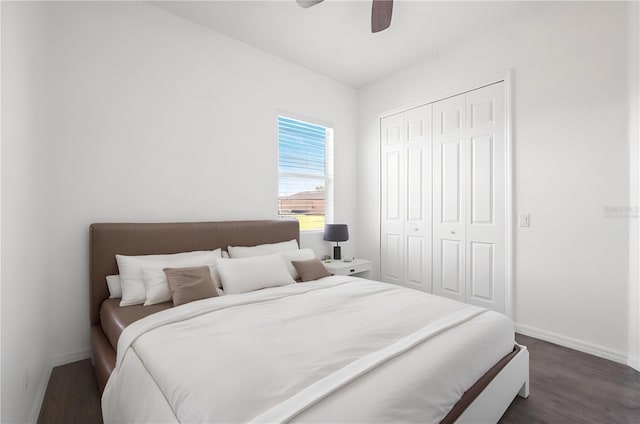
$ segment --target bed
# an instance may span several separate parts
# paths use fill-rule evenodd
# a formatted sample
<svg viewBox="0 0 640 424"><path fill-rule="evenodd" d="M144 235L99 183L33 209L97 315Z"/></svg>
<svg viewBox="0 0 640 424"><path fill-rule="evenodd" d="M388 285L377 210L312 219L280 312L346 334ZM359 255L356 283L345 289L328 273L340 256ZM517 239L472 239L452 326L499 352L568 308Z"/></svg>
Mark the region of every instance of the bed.
<svg viewBox="0 0 640 424"><path fill-rule="evenodd" d="M146 421L179 422L384 422L395 421L446 422L496 422L516 395L528 396L528 351L514 342L512 323L504 316L467 305L387 284L347 276L331 276L314 281L197 301L173 309L171 304L119 307L115 298L110 300L104 276L118 273L115 255L163 254L299 240L298 222L281 220L161 224L93 224L90 229L91 249L91 337L96 376L103 395L104 422Z"/></svg>

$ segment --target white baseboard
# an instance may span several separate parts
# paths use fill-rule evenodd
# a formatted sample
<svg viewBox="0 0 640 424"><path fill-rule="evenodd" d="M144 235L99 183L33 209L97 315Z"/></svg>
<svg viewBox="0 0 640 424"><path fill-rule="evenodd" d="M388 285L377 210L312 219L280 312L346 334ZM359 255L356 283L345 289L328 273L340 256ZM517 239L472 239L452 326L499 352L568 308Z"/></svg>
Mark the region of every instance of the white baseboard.
<svg viewBox="0 0 640 424"><path fill-rule="evenodd" d="M91 349L85 349L80 351L59 355L51 360L52 368L81 360L83 360L91 357Z"/></svg>
<svg viewBox="0 0 640 424"><path fill-rule="evenodd" d="M576 339L531 326L515 323L516 332L522 334L572 349L576 350L626 365L628 365L629 359L626 353L606 347Z"/></svg>
<svg viewBox="0 0 640 424"><path fill-rule="evenodd" d="M33 424L37 423L48 384L53 368L62 365L85 359L91 357L91 353L89 349L86 349L81 351L55 356L48 364L36 390L34 401L27 422Z"/></svg>
<svg viewBox="0 0 640 424"><path fill-rule="evenodd" d="M599 345L573 338L537 328L517 323L515 325L516 332L528 336L566 347L586 353L626 365L631 365L628 363L630 359L625 352L615 350Z"/></svg>
<svg viewBox="0 0 640 424"><path fill-rule="evenodd" d="M638 371L640 371L640 357L638 356L636 356L628 355L626 364Z"/></svg>

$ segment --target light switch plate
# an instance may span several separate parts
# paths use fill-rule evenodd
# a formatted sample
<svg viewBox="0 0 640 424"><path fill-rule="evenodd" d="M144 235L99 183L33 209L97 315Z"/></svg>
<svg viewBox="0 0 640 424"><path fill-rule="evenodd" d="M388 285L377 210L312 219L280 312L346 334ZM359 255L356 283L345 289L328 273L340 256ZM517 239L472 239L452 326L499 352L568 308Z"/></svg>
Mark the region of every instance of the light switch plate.
<svg viewBox="0 0 640 424"><path fill-rule="evenodd" d="M530 227L530 215L528 214L519 214L519 226L522 227Z"/></svg>

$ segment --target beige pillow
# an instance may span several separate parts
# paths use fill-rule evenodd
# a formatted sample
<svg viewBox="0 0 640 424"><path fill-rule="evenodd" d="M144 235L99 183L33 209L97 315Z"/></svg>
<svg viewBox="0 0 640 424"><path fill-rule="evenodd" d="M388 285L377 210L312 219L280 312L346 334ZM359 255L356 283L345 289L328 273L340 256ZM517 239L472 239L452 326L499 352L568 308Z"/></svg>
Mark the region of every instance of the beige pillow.
<svg viewBox="0 0 640 424"><path fill-rule="evenodd" d="M321 278L326 277L331 275L327 270L319 259L315 258L310 260L298 261L292 261L292 263L296 269L300 277L303 282L312 280L316 280Z"/></svg>
<svg viewBox="0 0 640 424"><path fill-rule="evenodd" d="M199 267L173 268L164 268L163 270L167 278L173 299L173 305L176 306L197 300L219 296L211 275L209 266L201 266Z"/></svg>

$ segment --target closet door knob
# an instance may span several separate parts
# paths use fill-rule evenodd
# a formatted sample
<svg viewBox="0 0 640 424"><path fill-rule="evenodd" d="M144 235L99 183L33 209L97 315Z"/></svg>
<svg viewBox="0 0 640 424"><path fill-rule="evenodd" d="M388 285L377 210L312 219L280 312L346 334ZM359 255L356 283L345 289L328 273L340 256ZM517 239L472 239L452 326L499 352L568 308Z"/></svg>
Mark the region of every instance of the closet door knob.
<svg viewBox="0 0 640 424"><path fill-rule="evenodd" d="M450 231L452 232L450 233L455 235L455 231Z"/></svg>

